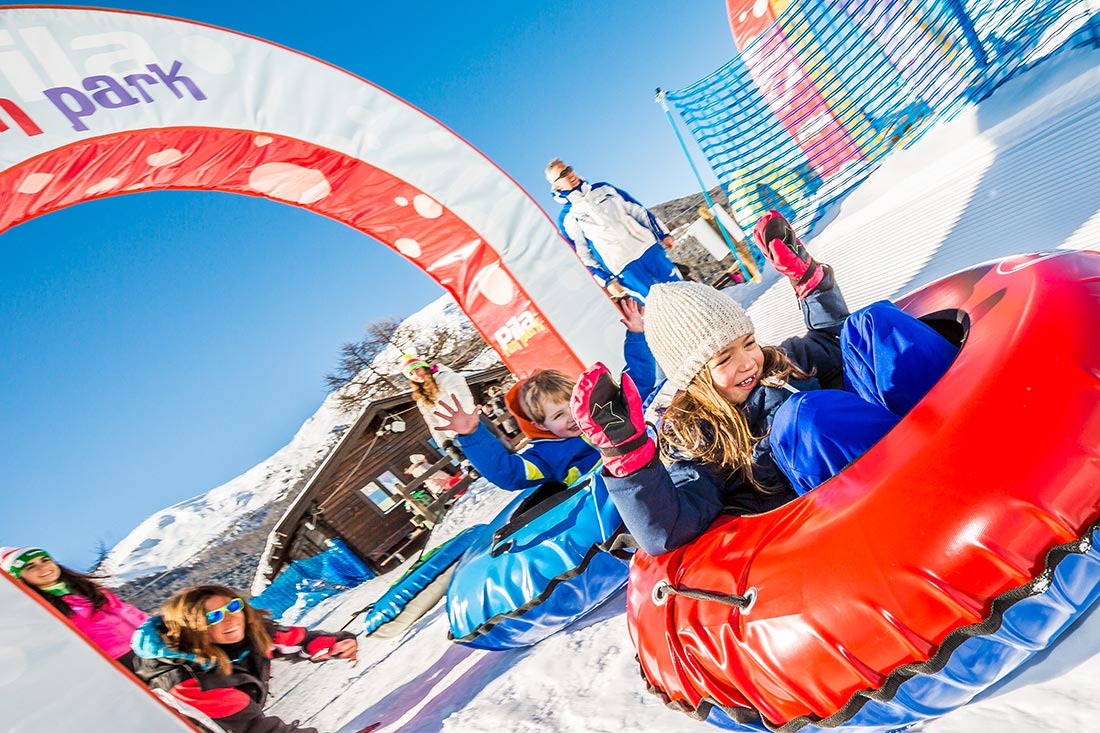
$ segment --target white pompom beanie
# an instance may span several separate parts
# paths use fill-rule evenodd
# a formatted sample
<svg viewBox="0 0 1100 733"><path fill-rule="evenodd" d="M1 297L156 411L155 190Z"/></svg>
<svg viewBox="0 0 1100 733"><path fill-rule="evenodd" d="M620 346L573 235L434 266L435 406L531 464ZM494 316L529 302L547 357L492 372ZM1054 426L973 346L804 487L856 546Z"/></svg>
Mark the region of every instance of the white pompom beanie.
<svg viewBox="0 0 1100 733"><path fill-rule="evenodd" d="M711 358L732 341L754 332L754 325L743 307L725 293L702 283L684 281L652 285L646 300L645 319L646 340L658 364L665 373L672 387L683 391Z"/></svg>
<svg viewBox="0 0 1100 733"><path fill-rule="evenodd" d="M0 552L0 569L18 579L21 575L23 569L29 561L42 556L50 557L44 549L33 547L1 547Z"/></svg>

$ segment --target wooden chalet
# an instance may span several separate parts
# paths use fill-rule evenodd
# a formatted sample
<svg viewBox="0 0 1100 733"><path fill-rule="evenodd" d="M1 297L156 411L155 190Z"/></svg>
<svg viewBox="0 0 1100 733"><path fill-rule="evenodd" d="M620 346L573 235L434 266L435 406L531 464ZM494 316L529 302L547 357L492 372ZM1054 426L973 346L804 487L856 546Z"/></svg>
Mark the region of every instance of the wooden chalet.
<svg viewBox="0 0 1100 733"><path fill-rule="evenodd" d="M275 527L269 539L269 579L273 579L290 562L319 554L327 548L327 540L340 537L374 572L385 573L422 548L432 527L442 517L455 495L465 489L472 479L462 474L456 462L431 443L430 432L409 392L371 402L306 484ZM488 387L509 385L513 380L506 367L499 366L465 377L477 402L482 402ZM437 497L423 490L425 481L438 471L462 479ZM423 454L431 465L425 473L415 478L405 473L414 454Z"/></svg>

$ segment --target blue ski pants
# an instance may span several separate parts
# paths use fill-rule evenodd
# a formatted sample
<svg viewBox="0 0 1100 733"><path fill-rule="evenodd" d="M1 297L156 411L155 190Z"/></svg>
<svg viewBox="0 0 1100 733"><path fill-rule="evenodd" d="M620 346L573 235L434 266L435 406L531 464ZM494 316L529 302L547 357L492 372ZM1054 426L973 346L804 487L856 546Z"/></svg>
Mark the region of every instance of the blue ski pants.
<svg viewBox="0 0 1100 733"><path fill-rule="evenodd" d="M635 295L643 303L648 294L650 288L654 283L674 282L682 279L675 265L668 257L661 243L656 243L650 247L637 259L632 261L626 265L616 278L631 295Z"/></svg>
<svg viewBox="0 0 1100 733"><path fill-rule="evenodd" d="M957 354L957 349L930 327L886 301L880 301L851 314L843 325L840 340L843 362L845 389L808 391L795 394L778 409L772 424L770 442L776 462L790 480L795 491L804 494L836 474L880 439L919 401L945 372Z"/></svg>

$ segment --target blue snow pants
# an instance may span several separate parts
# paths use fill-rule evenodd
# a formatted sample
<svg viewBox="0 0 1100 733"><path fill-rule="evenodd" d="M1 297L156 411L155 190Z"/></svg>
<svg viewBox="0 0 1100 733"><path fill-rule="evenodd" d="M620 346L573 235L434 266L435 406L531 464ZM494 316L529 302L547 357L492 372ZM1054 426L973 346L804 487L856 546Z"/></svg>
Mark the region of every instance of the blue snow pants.
<svg viewBox="0 0 1100 733"><path fill-rule="evenodd" d="M673 282L682 280L676 267L668 257L665 250L660 243L656 243L650 247L637 259L632 261L626 265L616 278L632 295L636 295L643 304L650 288L654 283Z"/></svg>
<svg viewBox="0 0 1100 733"><path fill-rule="evenodd" d="M778 409L772 424L770 442L775 460L798 494L804 494L836 474L880 439L919 401L945 372L957 354L957 348L925 324L886 301L880 301L851 314L844 323L840 338L845 386L845 390L818 390L796 393Z"/></svg>

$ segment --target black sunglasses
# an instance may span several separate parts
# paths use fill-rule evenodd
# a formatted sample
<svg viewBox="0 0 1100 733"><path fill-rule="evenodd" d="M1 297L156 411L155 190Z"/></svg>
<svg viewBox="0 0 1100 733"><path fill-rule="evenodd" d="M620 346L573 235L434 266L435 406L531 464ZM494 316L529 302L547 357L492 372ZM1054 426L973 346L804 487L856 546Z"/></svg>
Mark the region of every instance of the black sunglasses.
<svg viewBox="0 0 1100 733"><path fill-rule="evenodd" d="M555 179L555 182L558 182L572 173L573 173L573 168L570 166L566 166Z"/></svg>

